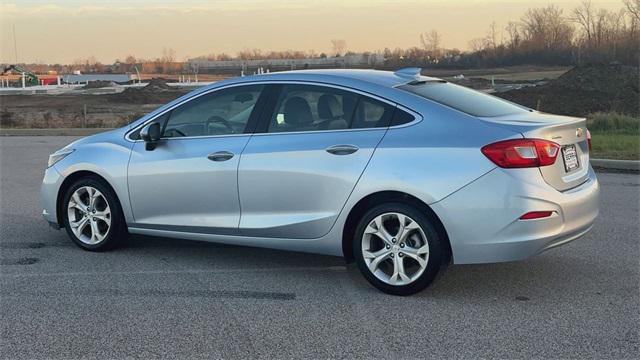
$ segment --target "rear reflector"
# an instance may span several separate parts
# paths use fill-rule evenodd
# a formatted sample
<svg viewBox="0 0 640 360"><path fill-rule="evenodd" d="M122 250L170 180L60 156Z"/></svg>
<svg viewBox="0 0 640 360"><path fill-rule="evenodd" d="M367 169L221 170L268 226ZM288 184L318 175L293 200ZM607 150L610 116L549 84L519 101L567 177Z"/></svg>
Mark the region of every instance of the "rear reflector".
<svg viewBox="0 0 640 360"><path fill-rule="evenodd" d="M588 148L591 153L592 147L592 140L591 135L589 130L587 128L587 134Z"/></svg>
<svg viewBox="0 0 640 360"><path fill-rule="evenodd" d="M512 140L507 140L494 143L484 146L481 150L484 155L497 165L503 168L523 168L547 166L552 165L555 163L560 147L557 143L541 139L514 139Z"/></svg>
<svg viewBox="0 0 640 360"><path fill-rule="evenodd" d="M553 211L533 211L525 214L520 217L520 220L528 220L544 218L549 217L553 214Z"/></svg>

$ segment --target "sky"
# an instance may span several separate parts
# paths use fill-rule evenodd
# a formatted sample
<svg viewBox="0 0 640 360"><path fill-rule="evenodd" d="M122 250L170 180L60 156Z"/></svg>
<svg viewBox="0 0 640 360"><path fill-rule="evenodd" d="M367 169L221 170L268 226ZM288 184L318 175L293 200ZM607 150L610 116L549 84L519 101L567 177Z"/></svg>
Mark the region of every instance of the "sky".
<svg viewBox="0 0 640 360"><path fill-rule="evenodd" d="M419 34L436 29L443 37L442 45L447 48L467 49L470 39L484 37L490 24L495 21L499 28L504 28L510 21L517 20L529 7L540 7L553 4L563 9L567 16L580 0L537 1L533 0L288 0L283 1L249 0L191 0L175 1L133 0L82 1L78 0L43 1L27 0L16 1L0 0L0 63L12 63L17 60L14 45L14 27L18 62L69 63L92 56L104 63L111 63L130 54L140 58L153 58L161 56L164 49L174 49L177 60L214 53L235 54L242 49L283 50L313 50L318 53L331 51L331 39L345 39L348 50L359 52L420 45ZM623 6L622 0L591 0L596 8L618 9Z"/></svg>

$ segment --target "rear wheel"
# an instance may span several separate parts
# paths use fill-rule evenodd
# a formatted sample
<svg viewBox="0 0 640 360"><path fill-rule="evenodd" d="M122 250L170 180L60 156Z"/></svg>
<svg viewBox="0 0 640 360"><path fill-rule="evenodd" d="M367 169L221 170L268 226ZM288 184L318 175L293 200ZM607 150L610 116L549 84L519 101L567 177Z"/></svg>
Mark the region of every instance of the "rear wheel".
<svg viewBox="0 0 640 360"><path fill-rule="evenodd" d="M353 246L353 250L358 267L364 276L370 283L383 292L395 295L410 295L420 291L429 286L436 276L443 262L443 251L440 239L431 219L420 211L408 205L401 203L389 203L375 206L363 216L356 230Z"/></svg>
<svg viewBox="0 0 640 360"><path fill-rule="evenodd" d="M104 251L114 247L127 236L126 227L120 206L115 194L100 178L88 177L79 180L72 184L65 193L63 212L65 229L73 241L83 249L94 251Z"/></svg>

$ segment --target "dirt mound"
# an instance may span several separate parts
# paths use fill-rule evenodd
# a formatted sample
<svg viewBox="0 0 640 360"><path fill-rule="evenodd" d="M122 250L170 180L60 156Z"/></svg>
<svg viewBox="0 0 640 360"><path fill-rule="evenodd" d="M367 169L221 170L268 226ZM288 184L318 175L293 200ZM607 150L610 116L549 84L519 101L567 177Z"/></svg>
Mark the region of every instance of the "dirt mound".
<svg viewBox="0 0 640 360"><path fill-rule="evenodd" d="M149 80L147 85L141 89L140 90L147 92L154 92L172 90L172 88L168 85L166 80L161 78L151 78L153 79Z"/></svg>
<svg viewBox="0 0 640 360"><path fill-rule="evenodd" d="M515 80L495 79L493 82L489 79L481 77L467 77L463 78L453 78L447 79L447 81L460 85L474 89L481 90L489 89L493 88L497 88L501 85L518 85L523 87L527 85L533 85L544 84L548 81L543 79L535 80Z"/></svg>
<svg viewBox="0 0 640 360"><path fill-rule="evenodd" d="M95 81L90 81L85 85L80 88L81 89L89 89L102 88L116 86L117 84L111 81L99 80L93 80Z"/></svg>
<svg viewBox="0 0 640 360"><path fill-rule="evenodd" d="M109 100L113 102L124 102L142 104L162 104L172 100L188 92L188 90L180 89L175 89L168 85L166 80L161 78L153 78L143 87L129 87L119 94L111 95Z"/></svg>
<svg viewBox="0 0 640 360"><path fill-rule="evenodd" d="M582 116L597 112L614 112L635 116L640 115L640 73L638 67L619 65L588 65L574 68L556 79L544 85L519 89L496 94L501 97L541 111L563 115Z"/></svg>
<svg viewBox="0 0 640 360"><path fill-rule="evenodd" d="M460 85L474 89L481 89L479 90L491 88L491 81L483 78L475 77L465 77L463 78L457 78L447 79L447 81Z"/></svg>

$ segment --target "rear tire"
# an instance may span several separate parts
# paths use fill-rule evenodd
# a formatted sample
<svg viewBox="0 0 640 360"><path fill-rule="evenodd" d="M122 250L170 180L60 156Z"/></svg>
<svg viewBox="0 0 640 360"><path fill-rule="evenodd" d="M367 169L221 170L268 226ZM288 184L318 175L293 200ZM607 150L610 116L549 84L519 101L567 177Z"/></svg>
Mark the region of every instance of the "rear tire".
<svg viewBox="0 0 640 360"><path fill-rule="evenodd" d="M74 243L83 249L91 251L105 251L113 248L120 244L128 235L126 225L120 204L114 191L101 179L97 177L85 177L74 182L65 192L62 211L65 230Z"/></svg>
<svg viewBox="0 0 640 360"><path fill-rule="evenodd" d="M378 289L388 294L404 296L414 294L426 288L432 283L443 264L445 255L440 237L434 225L435 221L431 219L429 215L413 207L403 203L396 202L377 205L363 215L355 231L353 242L353 253L359 269L368 282Z"/></svg>

